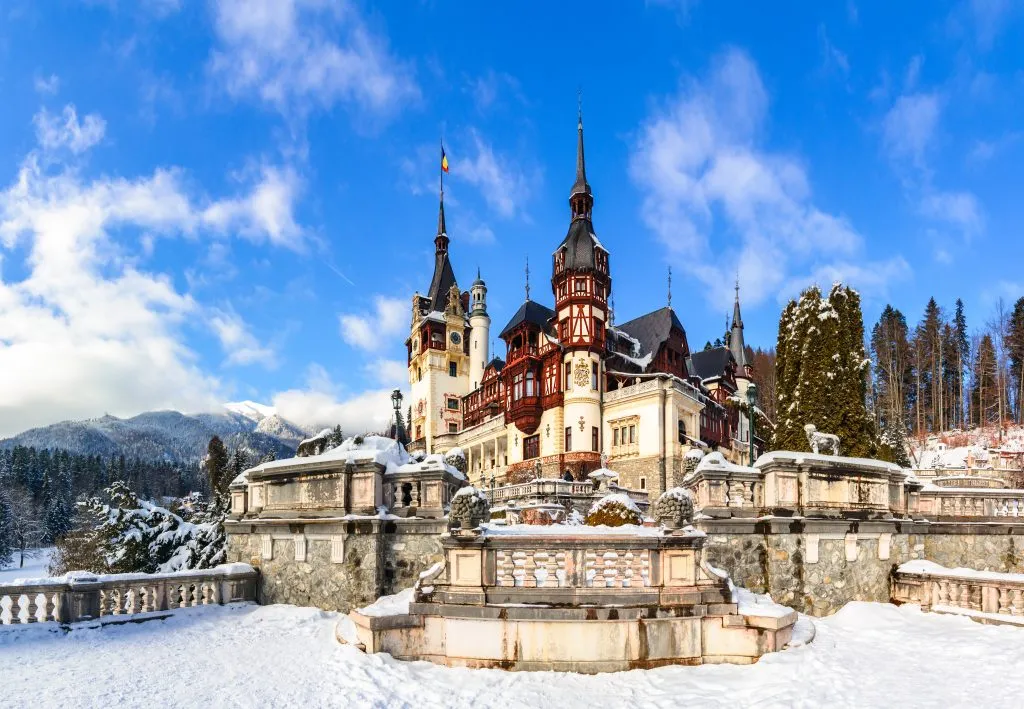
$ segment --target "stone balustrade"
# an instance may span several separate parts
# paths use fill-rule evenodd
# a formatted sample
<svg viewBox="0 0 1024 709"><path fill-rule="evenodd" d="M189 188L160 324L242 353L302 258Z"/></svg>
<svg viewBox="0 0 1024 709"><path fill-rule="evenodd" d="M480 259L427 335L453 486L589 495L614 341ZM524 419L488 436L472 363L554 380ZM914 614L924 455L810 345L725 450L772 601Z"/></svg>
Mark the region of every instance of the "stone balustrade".
<svg viewBox="0 0 1024 709"><path fill-rule="evenodd" d="M249 564L224 564L211 569L160 574L131 574L95 575L85 572L73 572L58 578L20 580L0 587L0 624L7 625L53 622L65 624L111 617L138 618L145 615L204 605L222 605L230 602L255 601L257 573Z"/></svg>
<svg viewBox="0 0 1024 709"><path fill-rule="evenodd" d="M949 569L933 562L920 560L905 563L897 568L892 580L892 600L896 603L911 603L920 605L921 610L966 615L983 622L1003 622L1024 625L1024 574L981 572L968 569Z"/></svg>
<svg viewBox="0 0 1024 709"><path fill-rule="evenodd" d="M646 527L596 528L522 525L502 528L485 526L450 534L442 539L446 559L422 574L407 612L381 614L370 608L354 611L339 626L338 637L368 652L387 652L397 659L424 660L451 666L494 667L515 670L548 670L593 673L662 666L667 664L752 663L766 653L781 649L790 640L797 615L792 609L772 603L749 605L733 594L727 575L703 563L704 534L691 529L670 530Z"/></svg>
<svg viewBox="0 0 1024 709"><path fill-rule="evenodd" d="M487 497L489 504L506 506L522 503L559 503L568 502L584 514L592 503L609 493L618 493L625 494L643 510L649 505L649 497L646 491L622 488L610 483L606 489L597 489L592 481L569 481L553 478L549 479L539 478L527 482L511 484L482 490Z"/></svg>
<svg viewBox="0 0 1024 709"><path fill-rule="evenodd" d="M910 510L911 514L929 519L942 521L961 520L1002 520L1006 518L1024 518L1024 490L1017 489L969 488L953 488L928 485L919 491L910 494Z"/></svg>

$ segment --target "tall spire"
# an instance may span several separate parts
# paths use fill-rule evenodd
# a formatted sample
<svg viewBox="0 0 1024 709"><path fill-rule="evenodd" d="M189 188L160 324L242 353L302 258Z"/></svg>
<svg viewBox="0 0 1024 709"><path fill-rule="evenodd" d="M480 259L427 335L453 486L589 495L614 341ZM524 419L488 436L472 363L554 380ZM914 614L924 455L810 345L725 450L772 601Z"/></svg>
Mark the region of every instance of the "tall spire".
<svg viewBox="0 0 1024 709"><path fill-rule="evenodd" d="M530 293L529 274L530 276L528 256L526 257L525 276L525 299L528 301L530 298Z"/></svg>
<svg viewBox="0 0 1024 709"><path fill-rule="evenodd" d="M576 170L576 177L570 195L570 205L573 218L590 218L593 204L593 199L590 185L587 181L585 167L584 141L580 92L578 96L578 136Z"/></svg>
<svg viewBox="0 0 1024 709"><path fill-rule="evenodd" d="M737 275L735 286L735 297L731 329L729 335L729 348L737 364L740 376L745 376L746 369L749 365L746 359L744 336L744 328L741 315L739 295L739 280Z"/></svg>

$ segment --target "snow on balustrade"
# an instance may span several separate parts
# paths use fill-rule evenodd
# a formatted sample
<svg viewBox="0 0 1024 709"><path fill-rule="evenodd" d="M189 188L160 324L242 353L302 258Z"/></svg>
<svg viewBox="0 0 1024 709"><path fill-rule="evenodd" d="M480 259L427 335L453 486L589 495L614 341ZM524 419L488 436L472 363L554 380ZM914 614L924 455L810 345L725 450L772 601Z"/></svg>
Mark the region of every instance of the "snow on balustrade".
<svg viewBox="0 0 1024 709"><path fill-rule="evenodd" d="M916 560L899 565L893 578L892 597L895 603L916 603L925 611L965 615L979 621L1024 625L1024 574L992 572L961 568L947 568L930 561Z"/></svg>
<svg viewBox="0 0 1024 709"><path fill-rule="evenodd" d="M69 623L122 616L136 616L204 605L221 605L228 602L254 601L257 573L249 564L223 564L213 569L184 571L160 574L128 574L98 575L77 571L55 578L17 579L0 586L0 625L16 625L43 622Z"/></svg>

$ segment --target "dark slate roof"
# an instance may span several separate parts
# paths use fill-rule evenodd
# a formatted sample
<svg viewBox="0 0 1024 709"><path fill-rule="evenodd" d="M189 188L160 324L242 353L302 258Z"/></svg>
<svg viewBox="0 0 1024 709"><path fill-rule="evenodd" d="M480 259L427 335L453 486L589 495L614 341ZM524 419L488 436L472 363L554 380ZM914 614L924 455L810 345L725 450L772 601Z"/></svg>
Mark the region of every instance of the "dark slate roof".
<svg viewBox="0 0 1024 709"><path fill-rule="evenodd" d="M551 329L549 321L555 314L554 311L532 300L527 300L523 304L500 333L499 337L504 338L512 330L523 322L527 322L535 324L543 331L547 332Z"/></svg>
<svg viewBox="0 0 1024 709"><path fill-rule="evenodd" d="M593 229L591 220L584 218L578 218L571 222L566 236L559 246L558 250L566 249L565 262L565 269L594 269L596 264L595 253L595 248L603 248L598 241Z"/></svg>
<svg viewBox="0 0 1024 709"><path fill-rule="evenodd" d="M505 361L498 357L494 357L485 367L485 371L493 367L498 373L503 369L505 365Z"/></svg>
<svg viewBox="0 0 1024 709"><path fill-rule="evenodd" d="M693 373L703 381L724 376L727 367L732 357L728 347L718 347L690 354L693 367Z"/></svg>
<svg viewBox="0 0 1024 709"><path fill-rule="evenodd" d="M444 312L447 305L449 291L456 281L447 251L436 253L434 273L428 295L431 302L429 309Z"/></svg>
<svg viewBox="0 0 1024 709"><path fill-rule="evenodd" d="M669 307L665 307L616 326L615 327L638 340L641 345L640 356L656 352L665 341L669 339L671 328L677 328L685 335L685 330L673 310Z"/></svg>

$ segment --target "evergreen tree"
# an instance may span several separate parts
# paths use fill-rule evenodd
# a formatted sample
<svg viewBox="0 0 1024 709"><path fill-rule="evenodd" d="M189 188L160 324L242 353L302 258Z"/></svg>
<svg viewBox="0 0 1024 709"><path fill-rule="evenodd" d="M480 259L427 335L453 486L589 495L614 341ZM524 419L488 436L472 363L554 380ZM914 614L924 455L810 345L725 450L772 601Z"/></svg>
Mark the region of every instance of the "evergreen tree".
<svg viewBox="0 0 1024 709"><path fill-rule="evenodd" d="M0 569L10 564L12 560L12 553L15 547L13 516L14 514L8 492L7 485L0 481Z"/></svg>
<svg viewBox="0 0 1024 709"><path fill-rule="evenodd" d="M205 470L210 491L211 502L226 510L228 506L228 487L232 479L230 475L229 457L226 448L219 437L213 436L208 444L207 455L202 463Z"/></svg>
<svg viewBox="0 0 1024 709"><path fill-rule="evenodd" d="M962 300L958 298L955 303L955 307L953 323L955 354L957 360L956 369L956 392L958 413L957 420L958 424L965 427L970 424L966 409L964 391L964 373L970 359L970 342L968 336L966 319Z"/></svg>
<svg viewBox="0 0 1024 709"><path fill-rule="evenodd" d="M1011 367L1011 374L1014 384L1014 397L1016 404L1017 423L1024 423L1024 382L1024 296L1016 301L1010 318L1006 340L1006 344Z"/></svg>
<svg viewBox="0 0 1024 709"><path fill-rule="evenodd" d="M341 424L335 426L328 438L328 449L332 449L341 445L344 441L344 435L340 425Z"/></svg>
<svg viewBox="0 0 1024 709"><path fill-rule="evenodd" d="M867 411L867 379L870 363L864 348L864 333L859 294L840 284L836 284L825 299L817 287L806 289L797 301L790 301L780 318L776 357L776 384L778 391L778 420L775 431L774 447L792 450L810 450L803 426L813 424L821 431L839 435L843 454L859 456L871 455L874 447L873 422Z"/></svg>
<svg viewBox="0 0 1024 709"><path fill-rule="evenodd" d="M994 343L990 335L986 333L980 340L974 366L971 395L972 407L976 413L977 425L984 426L997 418L998 397L997 370L998 365Z"/></svg>

